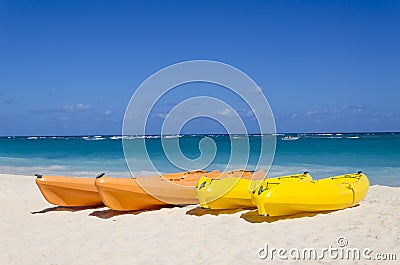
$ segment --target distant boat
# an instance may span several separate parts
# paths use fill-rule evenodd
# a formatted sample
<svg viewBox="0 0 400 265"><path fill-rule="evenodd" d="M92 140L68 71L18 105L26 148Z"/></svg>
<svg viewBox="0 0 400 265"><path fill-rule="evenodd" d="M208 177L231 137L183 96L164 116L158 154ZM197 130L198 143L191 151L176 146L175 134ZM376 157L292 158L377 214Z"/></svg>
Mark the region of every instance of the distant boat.
<svg viewBox="0 0 400 265"><path fill-rule="evenodd" d="M292 136L288 135L290 136L286 136L281 139L287 141L297 140L301 137L297 136Z"/></svg>
<svg viewBox="0 0 400 265"><path fill-rule="evenodd" d="M348 137L345 138L349 139L358 139L361 137L357 136L352 136Z"/></svg>

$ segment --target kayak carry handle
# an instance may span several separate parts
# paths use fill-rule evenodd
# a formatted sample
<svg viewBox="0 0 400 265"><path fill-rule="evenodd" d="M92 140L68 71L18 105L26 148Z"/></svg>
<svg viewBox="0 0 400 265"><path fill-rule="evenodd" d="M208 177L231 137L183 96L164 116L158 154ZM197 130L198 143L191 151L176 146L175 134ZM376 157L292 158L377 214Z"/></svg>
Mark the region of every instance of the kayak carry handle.
<svg viewBox="0 0 400 265"><path fill-rule="evenodd" d="M101 173L96 176L96 179L103 177L105 174L104 172Z"/></svg>
<svg viewBox="0 0 400 265"><path fill-rule="evenodd" d="M233 170L227 173L229 174L233 174L237 172L250 173L254 173L254 170L240 169L236 169L238 170Z"/></svg>
<svg viewBox="0 0 400 265"><path fill-rule="evenodd" d="M358 171L357 174L362 174L362 171Z"/></svg>
<svg viewBox="0 0 400 265"><path fill-rule="evenodd" d="M268 182L267 180L265 188L265 190L262 185L259 187L258 194L259 195L266 190L270 189L269 188L270 183L271 184L275 185L279 185L282 183L280 182ZM254 195L254 192L253 193Z"/></svg>
<svg viewBox="0 0 400 265"><path fill-rule="evenodd" d="M207 171L202 169L197 169L199 170L191 170L184 173L185 174L190 174L203 173L207 173Z"/></svg>
<svg viewBox="0 0 400 265"><path fill-rule="evenodd" d="M258 196L259 195L264 191L263 188L262 184L259 188L258 192ZM253 191L253 195L254 193L256 191ZM267 186L268 188L268 183ZM267 188L266 187L266 189L267 189Z"/></svg>
<svg viewBox="0 0 400 265"><path fill-rule="evenodd" d="M203 181L200 185L198 189L200 190L201 189L204 187L205 187L206 183L206 181Z"/></svg>
<svg viewBox="0 0 400 265"><path fill-rule="evenodd" d="M40 174L36 174L34 175L38 178L42 178L42 175Z"/></svg>

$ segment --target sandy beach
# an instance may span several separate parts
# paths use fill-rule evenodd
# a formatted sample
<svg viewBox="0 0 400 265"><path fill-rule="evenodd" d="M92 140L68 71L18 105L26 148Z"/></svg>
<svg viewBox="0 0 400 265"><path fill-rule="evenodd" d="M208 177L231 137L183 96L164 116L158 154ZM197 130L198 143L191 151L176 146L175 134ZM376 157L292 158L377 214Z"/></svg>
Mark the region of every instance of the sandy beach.
<svg viewBox="0 0 400 265"><path fill-rule="evenodd" d="M300 217L293 216L285 219L258 217L254 210L222 212L205 211L194 206L168 208L145 212L133 212L121 214L111 211L106 208L86 209L57 208L47 203L42 197L34 182L34 177L26 176L0 174L1 183L0 190L1 207L0 222L0 231L2 238L0 245L0 264L7 264L197 264L245 264L304 263L304 260L294 260L290 258L283 262L277 257L262 259L258 257L260 249L267 243L270 248L314 248L318 249L327 248L331 245L337 247L337 239L343 236L351 248L369 248L373 251L371 256L379 252L397 254L397 262L400 258L400 188L380 186L371 186L368 195L359 206L343 210ZM347 260L333 260L328 256L321 260L312 260L316 264L349 264ZM362 258L349 263L362 264L382 264L382 261L368 261ZM395 264L396 261L385 261L385 264Z"/></svg>

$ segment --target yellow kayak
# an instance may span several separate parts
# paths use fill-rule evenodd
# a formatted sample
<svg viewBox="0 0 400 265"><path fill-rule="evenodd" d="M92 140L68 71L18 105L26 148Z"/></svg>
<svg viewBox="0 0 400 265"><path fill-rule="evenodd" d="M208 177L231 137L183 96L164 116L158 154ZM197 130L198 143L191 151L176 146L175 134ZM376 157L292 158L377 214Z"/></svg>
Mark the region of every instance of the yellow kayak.
<svg viewBox="0 0 400 265"><path fill-rule="evenodd" d="M359 202L366 196L369 186L368 179L361 171L355 174L349 174L312 181L298 182L289 182L281 183L265 180L252 195L252 201L256 204L259 215L270 216L280 216L306 212L314 212L336 210L342 209L356 205Z"/></svg>
<svg viewBox="0 0 400 265"><path fill-rule="evenodd" d="M207 176L200 178L200 179L196 188L196 197L199 199L200 207L212 209L223 209L246 208L253 207L249 191L250 183L254 173L253 171L241 170L234 170L236 171L224 172L217 178L211 178ZM265 175L265 172L261 170L255 174Z"/></svg>
<svg viewBox="0 0 400 265"><path fill-rule="evenodd" d="M95 185L95 179L93 178L66 177L60 176L45 176L37 174L36 183L43 196L49 203L60 206L66 206L70 207L75 206L99 206L103 204Z"/></svg>
<svg viewBox="0 0 400 265"><path fill-rule="evenodd" d="M224 176L218 179L210 179L206 177L200 179L196 189L196 195L200 202L200 207L211 209L227 209L250 208L256 208L251 199L251 191L254 190L253 186L255 182L260 182L256 179L260 179L266 176L265 171L261 170L254 173L247 171L242 172L242 175L224 177ZM288 181L295 182L306 180L312 180L311 176L306 173L304 174L299 174L268 179L268 181L279 182L279 183ZM255 173L254 178L255 180L251 180L251 179Z"/></svg>

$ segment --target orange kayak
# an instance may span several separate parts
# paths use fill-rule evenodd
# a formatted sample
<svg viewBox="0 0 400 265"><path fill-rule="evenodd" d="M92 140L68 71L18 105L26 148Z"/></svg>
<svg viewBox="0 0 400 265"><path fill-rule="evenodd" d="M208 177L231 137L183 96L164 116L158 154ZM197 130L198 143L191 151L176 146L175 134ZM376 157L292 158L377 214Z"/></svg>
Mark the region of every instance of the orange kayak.
<svg viewBox="0 0 400 265"><path fill-rule="evenodd" d="M95 185L95 178L62 177L64 176L48 176L36 175L36 183L45 199L50 203L55 205L64 206L99 206L104 205L99 195Z"/></svg>
<svg viewBox="0 0 400 265"><path fill-rule="evenodd" d="M218 170L210 172L199 170L158 176L138 178L117 178L100 176L96 179L95 184L102 200L105 205L111 209L121 211L128 211L150 209L156 209L168 205L184 205L197 204L198 200L195 196L195 186L200 178L204 176L213 177L219 177L221 174Z"/></svg>

